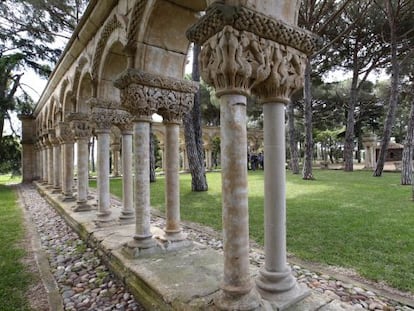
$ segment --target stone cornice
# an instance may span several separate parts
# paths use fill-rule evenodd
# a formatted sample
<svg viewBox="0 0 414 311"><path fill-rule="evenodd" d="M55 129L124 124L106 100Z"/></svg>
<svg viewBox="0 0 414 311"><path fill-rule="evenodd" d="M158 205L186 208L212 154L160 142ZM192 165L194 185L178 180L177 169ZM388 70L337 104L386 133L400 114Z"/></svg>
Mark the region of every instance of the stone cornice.
<svg viewBox="0 0 414 311"><path fill-rule="evenodd" d="M287 45L299 50L308 55L312 54L316 50L319 43L319 38L315 35L308 31L295 26L290 25L278 20L269 17L265 15L242 6L231 6L216 2L207 9L206 14L200 18L200 20L189 29L186 34L189 40L200 45L204 44L207 40L222 30L226 26L230 26L237 30L250 32L260 37L282 44Z"/></svg>

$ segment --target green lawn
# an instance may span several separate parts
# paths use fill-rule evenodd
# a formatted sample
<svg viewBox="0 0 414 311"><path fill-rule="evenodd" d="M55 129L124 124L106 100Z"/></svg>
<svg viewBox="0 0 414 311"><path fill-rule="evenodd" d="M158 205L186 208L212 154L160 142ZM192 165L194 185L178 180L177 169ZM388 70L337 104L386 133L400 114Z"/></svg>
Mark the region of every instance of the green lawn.
<svg viewBox="0 0 414 311"><path fill-rule="evenodd" d="M322 170L316 172L317 181L303 181L300 176L287 174L287 241L288 251L303 260L354 269L363 276L375 281L384 281L393 287L414 292L414 203L411 199L411 186L399 186L400 175L395 173L385 173L383 177L377 178L372 177L372 173L367 171L358 171L347 173L340 171ZM202 223L220 231L221 227L221 173L208 173L209 192L191 193L191 175L181 175L181 219ZM249 193L250 237L263 245L263 171L249 171ZM164 177L158 177L157 182L151 184L151 206L164 211ZM121 179L111 180L111 192L121 197Z"/></svg>
<svg viewBox="0 0 414 311"><path fill-rule="evenodd" d="M10 186L6 186L7 183L20 182L18 178L11 178L7 175L0 175L0 268L1 273L0 282L0 310L4 311L19 310L31 310L25 296L28 287L33 279L31 274L25 270L24 266L21 262L26 253L20 244L24 237L24 232L23 217L21 209L17 205L17 194Z"/></svg>

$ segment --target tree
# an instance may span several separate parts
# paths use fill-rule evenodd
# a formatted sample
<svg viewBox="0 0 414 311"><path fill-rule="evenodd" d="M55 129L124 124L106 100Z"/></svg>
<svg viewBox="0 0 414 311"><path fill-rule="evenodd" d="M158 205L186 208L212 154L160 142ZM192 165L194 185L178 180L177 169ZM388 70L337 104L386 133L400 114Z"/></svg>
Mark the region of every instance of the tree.
<svg viewBox="0 0 414 311"><path fill-rule="evenodd" d="M294 103L292 100L287 106L288 131L289 146L290 158L289 166L293 174L299 174L299 159L296 138L295 140L294 111Z"/></svg>
<svg viewBox="0 0 414 311"><path fill-rule="evenodd" d="M304 0L302 3L299 13L299 25L320 36L325 39L325 44L320 50L309 56L306 65L304 87L304 107L305 131L305 148L302 178L306 180L310 180L314 179L312 168L313 139L312 132L312 105L311 80L312 66L315 70L319 64L319 68L317 74L322 74L326 68L326 64L329 63L329 69L334 66L326 52L331 45L336 42L346 34L351 25L344 23L347 27L338 34L337 28L343 30L337 22L342 12L352 0L343 0L339 1L333 0Z"/></svg>
<svg viewBox="0 0 414 311"><path fill-rule="evenodd" d="M408 65L403 66L402 70L402 74L408 78L407 83L403 83L402 98L403 100L411 102L406 134L404 142L404 146L402 159L401 176L401 185L411 185L413 177L413 168L412 164L414 149L414 94L413 90L414 86L414 62L411 58L408 62L407 60Z"/></svg>
<svg viewBox="0 0 414 311"><path fill-rule="evenodd" d="M200 99L200 90L194 95L194 104L193 108L183 119L185 137L185 141L190 170L192 177L192 191L207 191L208 187L205 170L204 155L202 136L201 118ZM192 79L194 81L200 82L198 58L201 48L198 44L194 44L193 49Z"/></svg>
<svg viewBox="0 0 414 311"><path fill-rule="evenodd" d="M10 112L18 109L16 98L19 92L28 97L25 87L21 82L24 71L29 68L41 76L46 77L51 73L51 67L57 60L61 53L61 49L52 46L58 36L66 41L78 22L81 12L85 7L87 0L29 0L25 1L13 0L0 1L0 129L1 133L0 142L2 138L5 118L9 118Z"/></svg>
<svg viewBox="0 0 414 311"><path fill-rule="evenodd" d="M395 113L398 104L400 69L400 63L407 55L410 55L413 48L414 28L411 23L414 17L414 4L412 0L384 0L375 2L383 13L388 25L388 32L383 32L383 37L389 40L389 44L391 52L391 81L390 96L387 115L383 132L381 146L378 157L376 168L373 175L375 177L381 176L384 166L386 153L391 135L393 125L395 117Z"/></svg>

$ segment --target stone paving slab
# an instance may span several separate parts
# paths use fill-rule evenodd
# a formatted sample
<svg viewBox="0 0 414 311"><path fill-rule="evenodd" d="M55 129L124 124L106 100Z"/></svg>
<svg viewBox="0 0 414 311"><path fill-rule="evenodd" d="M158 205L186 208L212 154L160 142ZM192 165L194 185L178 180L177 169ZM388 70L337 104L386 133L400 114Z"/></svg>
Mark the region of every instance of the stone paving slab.
<svg viewBox="0 0 414 311"><path fill-rule="evenodd" d="M135 259L128 259L122 251L123 244L131 240L134 234L135 225L122 225L116 222L106 227L97 227L94 222L96 210L84 212L73 212L72 207L75 202L60 202L57 194L52 194L42 184L36 184L39 191L55 208L72 228L92 247L96 248L102 259L117 276L123 281L141 304L148 310L216 310L213 304L214 295L220 291L220 284L223 272L223 258L222 254L206 246L194 242L190 245L180 250L169 252L162 251L156 254ZM306 311L361 310L361 308L355 307L315 291L311 291L311 295L297 304L286 309L290 311ZM265 300L259 310L277 310ZM120 208L111 208L113 219L118 219L120 212ZM257 272L257 267L250 266L251 274L253 277ZM156 237L160 229L154 227L150 229Z"/></svg>

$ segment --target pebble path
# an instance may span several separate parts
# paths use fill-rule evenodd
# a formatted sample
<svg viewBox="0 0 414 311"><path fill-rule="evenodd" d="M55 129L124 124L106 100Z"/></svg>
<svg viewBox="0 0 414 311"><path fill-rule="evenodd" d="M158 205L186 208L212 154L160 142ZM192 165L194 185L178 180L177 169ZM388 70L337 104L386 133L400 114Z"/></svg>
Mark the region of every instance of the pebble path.
<svg viewBox="0 0 414 311"><path fill-rule="evenodd" d="M89 248L48 203L42 198L33 185L20 185L20 192L40 237L42 247L48 256L50 266L62 296L65 310L75 310L79 311L88 310L104 311L115 310L145 310L123 286L101 261L93 249ZM292 269L298 281L305 284L314 291L327 295L331 298L353 305L356 309L367 310L400 311L414 311L412 307L384 297L372 291L335 279L328 275L310 271L294 264ZM221 252L223 248L223 243L217 234L192 227L183 227L189 239L209 246ZM258 267L264 265L264 255L261 249L251 248L250 255L250 262ZM152 215L152 225L159 227L165 227L165 218ZM113 200L113 206L120 208L118 201Z"/></svg>

